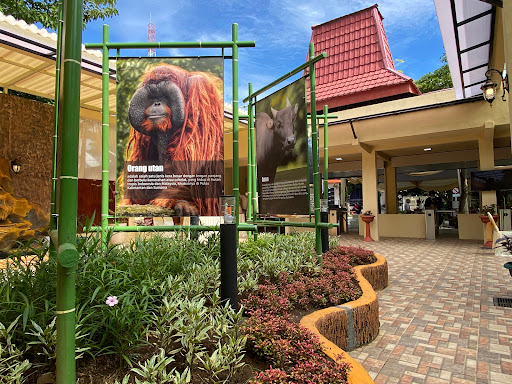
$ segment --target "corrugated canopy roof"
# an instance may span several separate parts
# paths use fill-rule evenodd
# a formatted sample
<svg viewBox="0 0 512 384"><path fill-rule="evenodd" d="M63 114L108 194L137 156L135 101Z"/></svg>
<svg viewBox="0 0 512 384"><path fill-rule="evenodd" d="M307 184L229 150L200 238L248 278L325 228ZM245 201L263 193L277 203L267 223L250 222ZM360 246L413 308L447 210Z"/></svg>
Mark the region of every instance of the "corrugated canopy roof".
<svg viewBox="0 0 512 384"><path fill-rule="evenodd" d="M489 69L488 64L490 59L492 46L492 33L494 24L495 12L493 5L500 6L501 0L434 0L438 19L452 79L457 99L460 99L482 94L480 87L486 80L485 72ZM504 68L495 68L501 70Z"/></svg>
<svg viewBox="0 0 512 384"><path fill-rule="evenodd" d="M55 61L57 38L57 33L51 33L34 25L28 25L24 20L17 20L11 16L6 16L0 12L0 88L18 91L54 100L55 80ZM86 50L83 46L82 53L81 87L80 104L82 108L101 112L102 104L102 52L94 50ZM115 71L116 65L115 60L110 60L109 111L110 115L116 115L116 86ZM227 119L232 119L232 106L226 104L224 115ZM232 125L226 127L226 131L232 130ZM247 124L247 121L242 119L241 124ZM247 112L240 109L240 115Z"/></svg>
<svg viewBox="0 0 512 384"><path fill-rule="evenodd" d="M0 85L3 89L20 91L26 93L43 97L54 100L55 76L56 71L55 64L55 58L57 35L49 32L34 25L28 25L25 21L15 19L11 16L6 16L0 12ZM82 61L80 103L82 108L101 111L102 87L101 77L102 67L102 60L101 53L82 48ZM115 114L116 100L115 63L111 62L110 67L111 78L109 90L109 108L111 114Z"/></svg>
<svg viewBox="0 0 512 384"><path fill-rule="evenodd" d="M325 51L328 56L316 64L316 98L318 105L326 104L331 108L360 103L390 97L399 98L421 94L411 78L395 70L391 53L382 22L382 18L377 5L368 8L330 21L313 27L311 40L315 46L315 55Z"/></svg>

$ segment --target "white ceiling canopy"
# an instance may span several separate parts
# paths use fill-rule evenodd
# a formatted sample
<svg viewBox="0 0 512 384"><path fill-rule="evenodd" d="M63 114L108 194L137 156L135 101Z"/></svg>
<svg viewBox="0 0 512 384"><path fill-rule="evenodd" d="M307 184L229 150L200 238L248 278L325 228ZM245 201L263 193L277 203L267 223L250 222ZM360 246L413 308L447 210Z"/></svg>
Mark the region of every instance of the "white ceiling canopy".
<svg viewBox="0 0 512 384"><path fill-rule="evenodd" d="M492 45L495 14L495 6L502 6L501 0L434 0L437 15L457 100L483 94L480 87L486 80L485 72L489 69L488 63L492 53Z"/></svg>
<svg viewBox="0 0 512 384"><path fill-rule="evenodd" d="M4 90L14 90L51 99L55 98L55 58L57 39L57 35L40 28L33 24L30 25L21 20L17 20L0 12L0 87ZM80 94L80 107L96 111L101 111L102 103L102 57L101 52L87 50L82 46L82 63ZM115 94L116 90L115 71L115 62L111 61L110 67L109 105L111 114L115 113Z"/></svg>

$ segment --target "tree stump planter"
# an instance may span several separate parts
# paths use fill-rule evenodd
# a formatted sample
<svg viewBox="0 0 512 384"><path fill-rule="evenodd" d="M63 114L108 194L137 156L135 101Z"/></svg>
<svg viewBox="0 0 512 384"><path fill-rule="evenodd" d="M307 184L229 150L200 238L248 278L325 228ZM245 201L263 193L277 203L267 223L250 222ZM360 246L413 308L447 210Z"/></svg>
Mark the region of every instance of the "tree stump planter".
<svg viewBox="0 0 512 384"><path fill-rule="evenodd" d="M383 256L376 254L377 260L374 264L362 265L354 267L360 286L363 292L359 299L339 306L322 309L302 318L300 324L316 334L321 341L324 351L330 358L348 363L353 366L348 375L348 382L352 384L370 384L374 383L370 376L358 362L350 357L344 350L350 350L370 342L378 335L379 327L378 301L374 290L386 288L388 281L388 272L387 261Z"/></svg>

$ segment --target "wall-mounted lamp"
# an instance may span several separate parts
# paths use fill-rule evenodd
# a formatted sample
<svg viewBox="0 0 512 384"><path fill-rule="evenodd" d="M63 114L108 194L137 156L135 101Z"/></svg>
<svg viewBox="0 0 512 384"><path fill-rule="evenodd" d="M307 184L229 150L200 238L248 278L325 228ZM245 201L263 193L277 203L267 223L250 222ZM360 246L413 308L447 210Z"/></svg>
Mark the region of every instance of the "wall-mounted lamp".
<svg viewBox="0 0 512 384"><path fill-rule="evenodd" d="M17 159L13 159L15 160L11 160L10 163L11 170L16 174L18 174L21 169L21 165L18 161Z"/></svg>
<svg viewBox="0 0 512 384"><path fill-rule="evenodd" d="M491 75L493 71L499 74L501 79L503 92L502 96L502 100L506 102L505 95L505 91L509 92L508 76L505 69L502 72L498 70L490 68L485 74L487 78L486 82L481 86L482 91L484 99L491 104L494 100L496 96L496 92L497 84L491 80Z"/></svg>

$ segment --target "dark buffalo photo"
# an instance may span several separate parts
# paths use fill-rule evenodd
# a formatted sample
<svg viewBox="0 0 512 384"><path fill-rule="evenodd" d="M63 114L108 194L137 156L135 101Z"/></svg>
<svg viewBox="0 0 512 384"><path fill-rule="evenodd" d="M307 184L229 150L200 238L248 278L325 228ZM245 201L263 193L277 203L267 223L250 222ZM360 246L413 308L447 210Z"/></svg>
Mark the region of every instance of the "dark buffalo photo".
<svg viewBox="0 0 512 384"><path fill-rule="evenodd" d="M259 200L259 212L263 214L302 214L308 212L307 197L308 182L307 159L307 126L304 90L305 86L303 78L291 84L256 103L256 158Z"/></svg>
<svg viewBox="0 0 512 384"><path fill-rule="evenodd" d="M256 135L258 178L269 178L264 180L274 183L277 167L281 165L283 161L286 151L292 151L296 143L296 139L294 131L294 124L297 116L298 108L298 103L293 108L287 98L285 108L278 111L271 107L273 119L265 112L260 112L256 113Z"/></svg>

